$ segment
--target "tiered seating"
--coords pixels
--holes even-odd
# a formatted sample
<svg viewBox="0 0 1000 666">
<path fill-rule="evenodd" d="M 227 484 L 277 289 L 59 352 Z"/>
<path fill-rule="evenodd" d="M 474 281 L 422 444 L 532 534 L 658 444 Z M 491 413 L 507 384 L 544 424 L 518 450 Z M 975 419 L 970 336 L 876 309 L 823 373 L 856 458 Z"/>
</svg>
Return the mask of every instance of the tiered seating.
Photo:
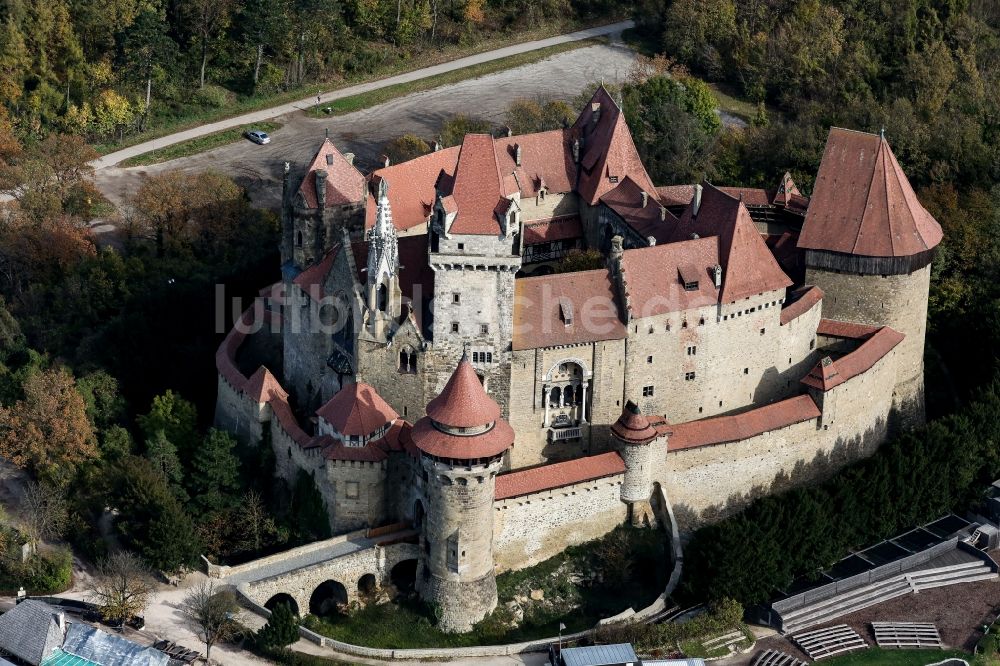
<svg viewBox="0 0 1000 666">
<path fill-rule="evenodd" d="M 944 646 L 939 633 L 935 625 L 931 623 L 907 622 L 871 622 L 874 631 L 877 645 L 881 648 L 943 648 Z"/>
<path fill-rule="evenodd" d="M 747 641 L 747 637 L 740 630 L 734 630 L 725 634 L 706 640 L 701 641 L 704 648 L 708 651 L 712 651 L 725 648 L 732 652 L 737 644 Z"/>
<path fill-rule="evenodd" d="M 810 604 L 782 614 L 782 630 L 786 633 L 793 633 L 912 592 L 960 583 L 998 578 L 982 560 L 905 573 Z"/>
<path fill-rule="evenodd" d="M 797 634 L 791 638 L 811 659 L 818 660 L 846 652 L 869 648 L 867 642 L 855 631 L 847 625 L 839 625 L 813 631 Z"/>
<path fill-rule="evenodd" d="M 770 649 L 763 652 L 759 653 L 752 664 L 752 666 L 806 666 L 806 662 L 798 659 L 786 653 L 774 649 Z"/>
</svg>

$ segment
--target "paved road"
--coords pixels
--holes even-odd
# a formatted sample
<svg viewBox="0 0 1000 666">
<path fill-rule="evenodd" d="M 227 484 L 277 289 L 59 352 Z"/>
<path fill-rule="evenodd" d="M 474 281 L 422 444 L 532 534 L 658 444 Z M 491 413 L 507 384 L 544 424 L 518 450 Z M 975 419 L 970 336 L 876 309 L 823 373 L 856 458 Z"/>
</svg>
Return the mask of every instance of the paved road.
<svg viewBox="0 0 1000 666">
<path fill-rule="evenodd" d="M 514 45 L 478 54 L 375 81 L 359 84 L 323 94 L 319 103 L 328 103 L 338 99 L 394 85 L 413 81 L 478 64 L 555 45 L 618 33 L 634 25 L 633 20 L 579 31 L 559 36 Z M 208 124 L 139 144 L 104 156 L 92 163 L 97 170 L 113 166 L 121 161 L 156 149 L 230 128 L 264 121 L 307 108 L 317 103 L 315 96 L 304 99 Z"/>
<path fill-rule="evenodd" d="M 280 179 L 283 160 L 303 165 L 311 159 L 327 131 L 339 149 L 356 153 L 358 166 L 366 173 L 376 166 L 384 143 L 405 133 L 413 133 L 430 140 L 435 136 L 443 119 L 455 113 L 464 113 L 483 118 L 500 125 L 509 102 L 518 98 L 561 98 L 570 100 L 600 81 L 621 81 L 635 62 L 636 53 L 618 40 L 609 44 L 589 46 L 557 54 L 538 62 L 394 99 L 374 107 L 332 118 L 312 118 L 299 111 L 280 117 L 283 127 L 272 133 L 272 143 L 263 147 L 241 141 L 198 154 L 147 167 L 105 168 L 96 172 L 95 181 L 99 189 L 116 204 L 135 191 L 144 175 L 172 169 L 195 171 L 214 169 L 231 176 L 248 191 L 254 204 L 260 207 L 277 208 L 280 202 Z"/>
</svg>

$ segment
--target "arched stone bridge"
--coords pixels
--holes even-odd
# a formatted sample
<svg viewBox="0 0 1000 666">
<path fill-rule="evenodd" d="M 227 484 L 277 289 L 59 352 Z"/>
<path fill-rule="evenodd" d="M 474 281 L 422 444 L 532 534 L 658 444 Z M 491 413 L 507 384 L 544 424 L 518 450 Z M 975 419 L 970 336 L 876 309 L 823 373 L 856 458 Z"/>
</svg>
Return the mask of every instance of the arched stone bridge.
<svg viewBox="0 0 1000 666">
<path fill-rule="evenodd" d="M 373 537 L 362 531 L 307 545 L 233 567 L 209 566 L 209 574 L 225 583 L 238 587 L 249 600 L 270 609 L 278 602 L 290 602 L 293 610 L 303 616 L 308 613 L 324 613 L 330 610 L 330 605 L 355 601 L 361 594 L 391 583 L 399 585 L 413 584 L 420 555 L 419 547 L 414 541 L 417 533 L 408 529 Z"/>
</svg>

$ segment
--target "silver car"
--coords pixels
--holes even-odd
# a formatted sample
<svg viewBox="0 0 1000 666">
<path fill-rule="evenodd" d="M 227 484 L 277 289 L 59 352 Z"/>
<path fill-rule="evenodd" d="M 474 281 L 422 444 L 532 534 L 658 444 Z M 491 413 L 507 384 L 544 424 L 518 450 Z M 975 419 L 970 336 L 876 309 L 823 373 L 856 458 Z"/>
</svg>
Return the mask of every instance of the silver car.
<svg viewBox="0 0 1000 666">
<path fill-rule="evenodd" d="M 259 130 L 253 130 L 245 132 L 246 138 L 255 143 L 262 145 L 270 143 L 271 139 L 267 133 Z"/>
</svg>

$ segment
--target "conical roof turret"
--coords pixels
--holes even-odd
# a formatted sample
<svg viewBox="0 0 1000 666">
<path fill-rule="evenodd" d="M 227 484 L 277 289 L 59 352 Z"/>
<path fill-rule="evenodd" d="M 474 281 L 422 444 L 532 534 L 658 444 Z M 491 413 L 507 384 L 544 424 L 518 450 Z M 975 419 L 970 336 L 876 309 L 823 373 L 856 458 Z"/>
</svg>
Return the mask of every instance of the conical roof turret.
<svg viewBox="0 0 1000 666">
<path fill-rule="evenodd" d="M 613 435 L 618 439 L 627 444 L 645 444 L 656 438 L 658 433 L 650 424 L 647 418 L 642 413 L 638 405 L 634 401 L 628 400 L 620 417 L 611 427 Z"/>
</svg>

